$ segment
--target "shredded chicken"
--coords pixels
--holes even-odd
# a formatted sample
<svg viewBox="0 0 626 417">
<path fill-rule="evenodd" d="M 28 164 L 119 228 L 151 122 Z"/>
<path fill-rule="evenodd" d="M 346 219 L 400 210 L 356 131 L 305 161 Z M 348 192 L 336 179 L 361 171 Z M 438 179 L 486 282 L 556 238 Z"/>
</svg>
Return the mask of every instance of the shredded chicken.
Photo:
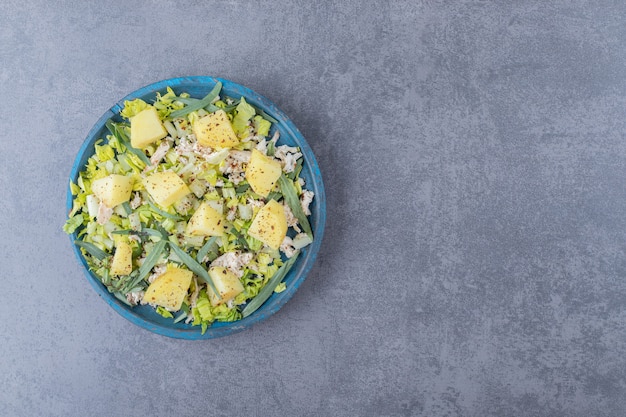
<svg viewBox="0 0 626 417">
<path fill-rule="evenodd" d="M 131 292 L 126 294 L 126 298 L 129 303 L 134 306 L 139 304 L 142 300 L 144 295 L 144 291 L 139 291 L 135 292 Z"/>
<path fill-rule="evenodd" d="M 281 165 L 285 173 L 289 173 L 294 171 L 297 161 L 301 156 L 302 158 L 302 153 L 298 151 L 298 148 L 285 145 L 277 146 L 274 156 L 281 161 Z"/>
<path fill-rule="evenodd" d="M 226 216 L 227 220 L 229 221 L 233 221 L 235 218 L 237 213 L 237 209 L 238 209 L 237 205 L 232 206 L 234 207 L 230 207 Z"/>
<path fill-rule="evenodd" d="M 150 283 L 154 282 L 157 278 L 165 273 L 167 269 L 166 265 L 162 264 L 158 265 L 157 265 L 153 268 L 153 272 L 148 278 L 148 282 Z"/>
<path fill-rule="evenodd" d="M 205 159 L 209 158 L 215 154 L 212 149 L 212 148 L 199 144 L 193 134 L 190 134 L 183 138 L 181 138 L 180 143 L 175 147 L 175 151 L 178 155 L 193 154 L 197 155 Z"/>
<path fill-rule="evenodd" d="M 155 151 L 151 157 L 150 161 L 152 166 L 156 166 L 165 156 L 169 150 L 171 145 L 169 141 L 165 140 L 164 140 Z"/>
<path fill-rule="evenodd" d="M 240 150 L 230 150 L 229 152 L 229 156 L 236 160 L 240 162 L 247 163 L 250 161 L 251 153 L 250 151 Z"/>
<path fill-rule="evenodd" d="M 191 141 L 189 137 L 191 135 L 189 135 L 186 137 L 181 138 L 179 144 L 175 146 L 175 152 L 180 155 L 185 154 L 193 153 L 194 152 L 194 148 L 195 140 Z"/>
<path fill-rule="evenodd" d="M 242 252 L 237 251 L 235 252 L 228 252 L 215 259 L 210 265 L 213 266 L 224 267 L 228 269 L 240 278 L 243 276 L 243 267 L 249 263 L 252 259 L 254 255 L 252 253 Z"/>
<path fill-rule="evenodd" d="M 293 242 L 291 238 L 289 236 L 285 236 L 285 237 L 280 246 L 280 250 L 289 258 L 293 257 L 296 251 L 295 247 L 293 246 Z"/>
<path fill-rule="evenodd" d="M 104 203 L 100 202 L 98 208 L 98 212 L 96 217 L 97 221 L 98 224 L 103 225 L 107 223 L 110 219 L 113 213 L 113 209 L 108 207 Z"/>
<path fill-rule="evenodd" d="M 300 198 L 301 202 L 302 209 L 305 215 L 307 215 L 307 216 L 311 214 L 309 207 L 309 206 L 312 201 L 314 197 L 314 192 L 313 192 L 309 190 L 303 190 L 303 192 Z"/>
<path fill-rule="evenodd" d="M 191 308 L 196 307 L 197 301 L 199 294 L 200 290 L 200 286 L 199 286 L 196 278 L 194 275 L 193 279 L 195 291 L 190 295 L 190 299 L 189 299 Z"/>
<path fill-rule="evenodd" d="M 267 153 L 267 142 L 265 139 L 261 139 L 263 140 L 260 140 L 255 148 L 256 149 L 262 153 L 266 155 Z"/>
<path fill-rule="evenodd" d="M 276 130 L 270 141 L 274 143 L 274 145 L 275 145 L 280 137 L 280 134 L 278 130 Z"/>
<path fill-rule="evenodd" d="M 141 196 L 139 192 L 135 192 L 133 196 L 133 198 L 130 202 L 130 206 L 133 210 L 138 208 L 141 205 L 142 201 Z"/>
<path fill-rule="evenodd" d="M 298 232 L 302 231 L 301 230 L 298 226 L 298 221 L 291 210 L 287 204 L 283 204 L 283 208 L 287 223 L 288 227 L 292 227 Z"/>
<path fill-rule="evenodd" d="M 250 205 L 253 209 L 256 208 L 261 208 L 266 204 L 262 201 L 253 199 L 254 198 L 249 197 L 247 200 L 248 205 Z"/>
<path fill-rule="evenodd" d="M 242 180 L 243 182 L 245 176 L 245 172 L 243 164 L 249 162 L 251 153 L 248 151 L 231 150 L 229 154 L 225 160 L 223 165 L 220 166 L 220 172 L 227 175 L 230 180 L 235 184 L 239 184 Z"/>
</svg>

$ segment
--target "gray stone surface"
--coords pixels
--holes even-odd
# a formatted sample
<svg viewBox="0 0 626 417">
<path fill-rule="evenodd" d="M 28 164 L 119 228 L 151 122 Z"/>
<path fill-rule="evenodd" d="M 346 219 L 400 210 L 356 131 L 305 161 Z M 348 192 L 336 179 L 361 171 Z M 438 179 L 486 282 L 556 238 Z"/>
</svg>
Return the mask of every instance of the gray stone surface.
<svg viewBox="0 0 626 417">
<path fill-rule="evenodd" d="M 252 415 L 257 416 L 620 416 L 626 415 L 626 73 L 626 5 L 620 1 L 306 2 L 173 2 L 30 2 L 7 0 L 0 2 L 0 70 L 2 162 L 0 166 L 0 336 L 0 416 Z M 135 327 L 112 311 L 87 284 L 62 231 L 68 174 L 75 155 L 89 129 L 106 109 L 132 90 L 158 80 L 183 75 L 217 75 L 247 85 L 277 103 L 301 129 L 319 159 L 328 193 L 328 223 L 322 252 L 311 274 L 291 301 L 277 314 L 246 332 L 211 341 L 193 342 L 164 338 Z"/>
</svg>

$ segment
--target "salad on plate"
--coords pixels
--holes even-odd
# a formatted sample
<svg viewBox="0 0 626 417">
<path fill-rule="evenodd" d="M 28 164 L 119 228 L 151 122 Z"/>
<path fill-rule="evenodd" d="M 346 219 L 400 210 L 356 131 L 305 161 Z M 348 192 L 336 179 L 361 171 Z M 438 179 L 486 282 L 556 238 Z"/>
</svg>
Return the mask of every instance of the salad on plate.
<svg viewBox="0 0 626 417">
<path fill-rule="evenodd" d="M 214 321 L 236 321 L 253 313 L 274 293 L 285 290 L 283 280 L 302 249 L 313 242 L 309 207 L 314 197 L 300 174 L 304 160 L 299 148 L 281 144 L 278 129 L 270 136 L 273 118 L 241 97 L 229 97 L 222 94 L 222 84 L 218 82 L 204 98 L 193 98 L 187 93 L 176 94 L 169 86 L 164 94 L 157 93 L 152 103 L 137 99 L 126 101 L 120 115 L 123 122 L 107 121 L 108 135 L 95 143 L 93 154 L 70 186 L 73 204 L 64 228 L 64 232 L 78 236 L 75 241 L 91 271 L 111 294 L 129 306 L 150 305 L 163 317 L 201 327 L 203 333 Z"/>
</svg>

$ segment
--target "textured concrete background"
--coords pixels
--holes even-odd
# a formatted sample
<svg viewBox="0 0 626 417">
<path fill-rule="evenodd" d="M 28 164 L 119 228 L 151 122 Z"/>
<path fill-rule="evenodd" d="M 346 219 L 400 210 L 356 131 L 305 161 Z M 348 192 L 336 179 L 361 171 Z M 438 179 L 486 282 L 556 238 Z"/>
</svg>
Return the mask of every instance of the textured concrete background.
<svg viewBox="0 0 626 417">
<path fill-rule="evenodd" d="M 293 2 L 65 2 L 0 2 L 0 136 L 2 143 L 0 218 L 0 416 L 234 416 L 626 416 L 626 64 L 626 5 L 620 1 L 531 1 Z M 129 324 L 99 299 L 84 278 L 63 231 L 67 179 L 74 156 L 90 128 L 105 110 L 132 90 L 158 80 L 183 75 L 217 75 L 247 85 L 277 103 L 301 129 L 319 159 L 328 193 L 328 223 L 323 249 L 312 272 L 293 299 L 276 316 L 246 332 L 211 341 L 191 342 L 163 338 Z"/>
</svg>

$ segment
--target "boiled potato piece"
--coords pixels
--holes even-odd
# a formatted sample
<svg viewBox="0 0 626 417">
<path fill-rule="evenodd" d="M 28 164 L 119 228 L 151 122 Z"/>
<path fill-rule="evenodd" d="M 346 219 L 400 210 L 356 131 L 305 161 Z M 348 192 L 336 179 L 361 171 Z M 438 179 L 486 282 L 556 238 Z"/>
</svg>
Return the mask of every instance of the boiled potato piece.
<svg viewBox="0 0 626 417">
<path fill-rule="evenodd" d="M 158 115 L 157 110 L 153 107 L 148 107 L 130 119 L 131 131 L 131 144 L 133 147 L 142 149 L 162 138 L 167 137 L 167 131 L 163 125 Z"/>
<path fill-rule="evenodd" d="M 166 171 L 153 174 L 143 180 L 144 186 L 154 201 L 165 207 L 169 206 L 182 198 L 191 192 L 185 182 L 175 173 L 171 171 Z"/>
<path fill-rule="evenodd" d="M 98 199 L 108 207 L 112 208 L 123 202 L 129 201 L 133 186 L 133 181 L 131 177 L 117 174 L 111 174 L 106 177 L 93 181 L 91 187 L 94 194 Z"/>
<path fill-rule="evenodd" d="M 280 162 L 279 161 L 265 155 L 257 149 L 253 149 L 251 155 L 250 160 L 245 171 L 245 176 L 253 191 L 261 196 L 266 197 L 273 188 L 281 175 L 282 171 Z"/>
<path fill-rule="evenodd" d="M 132 271 L 132 249 L 129 243 L 122 241 L 118 241 L 111 265 L 110 271 L 112 275 L 129 275 Z"/>
<path fill-rule="evenodd" d="M 169 267 L 165 273 L 159 276 L 149 285 L 144 294 L 142 302 L 163 307 L 170 311 L 176 311 L 180 310 L 183 301 L 191 284 L 193 273 L 189 270 L 173 267 Z"/>
<path fill-rule="evenodd" d="M 273 249 L 278 249 L 285 237 L 288 228 L 283 206 L 274 200 L 270 200 L 265 206 L 260 209 L 248 230 L 248 235 L 264 243 Z"/>
<path fill-rule="evenodd" d="M 221 298 L 218 298 L 217 296 L 210 286 L 207 286 L 207 294 L 212 305 L 217 306 L 232 299 L 244 291 L 244 287 L 237 276 L 227 268 L 219 266 L 209 268 L 208 273 L 213 282 L 213 283 Z"/>
<path fill-rule="evenodd" d="M 196 236 L 223 236 L 227 228 L 226 220 L 222 214 L 205 202 L 203 202 L 191 217 L 186 227 L 185 234 Z"/>
<path fill-rule="evenodd" d="M 194 123 L 193 127 L 193 131 L 198 141 L 201 145 L 208 146 L 212 148 L 228 148 L 238 144 L 239 141 L 226 114 L 222 109 L 203 117 Z"/>
</svg>

